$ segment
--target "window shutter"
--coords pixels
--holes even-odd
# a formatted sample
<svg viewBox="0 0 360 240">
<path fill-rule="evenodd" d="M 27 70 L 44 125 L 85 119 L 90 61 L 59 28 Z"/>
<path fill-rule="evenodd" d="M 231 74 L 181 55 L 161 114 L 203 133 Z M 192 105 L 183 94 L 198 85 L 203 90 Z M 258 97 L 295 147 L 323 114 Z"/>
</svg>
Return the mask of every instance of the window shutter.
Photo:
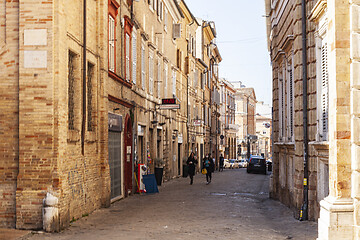
<svg viewBox="0 0 360 240">
<path fill-rule="evenodd" d="M 327 140 L 328 126 L 328 101 L 329 103 L 328 96 L 328 69 L 327 48 L 327 44 L 328 43 L 324 42 L 321 48 L 321 82 L 322 86 L 321 93 L 321 110 L 322 136 L 322 140 Z"/>
<path fill-rule="evenodd" d="M 145 69 L 145 49 L 144 45 L 142 45 L 141 50 L 141 77 L 142 85 L 142 89 L 145 90 L 145 78 L 146 74 Z"/>
<path fill-rule="evenodd" d="M 159 57 L 158 62 L 158 69 L 157 84 L 157 97 L 160 98 L 160 94 L 161 78 L 161 60 Z"/>
<path fill-rule="evenodd" d="M 293 72 L 292 65 L 293 67 L 292 63 L 290 66 L 289 73 L 289 136 L 288 136 L 291 141 L 293 140 L 294 132 L 294 93 Z"/>
<path fill-rule="evenodd" d="M 176 97 L 176 71 L 174 70 L 172 71 L 173 85 L 173 93 Z"/>
<path fill-rule="evenodd" d="M 162 97 L 166 98 L 167 96 L 167 84 L 168 80 L 167 82 L 168 76 L 168 66 L 165 62 L 164 64 L 164 77 L 163 75 L 164 79 L 164 96 Z"/>
<path fill-rule="evenodd" d="M 126 65 L 125 63 L 126 67 L 126 76 L 125 76 L 127 81 L 130 81 L 130 38 L 129 34 L 125 34 L 126 36 L 126 44 L 125 42 L 126 48 Z"/>
<path fill-rule="evenodd" d="M 115 71 L 115 21 L 113 17 L 109 15 L 109 70 L 111 71 Z"/>
<path fill-rule="evenodd" d="M 137 65 L 137 39 L 136 34 L 137 33 L 133 32 L 132 37 L 132 80 L 135 85 L 137 81 L 137 73 L 136 69 Z"/>
<path fill-rule="evenodd" d="M 150 53 L 149 51 L 149 93 L 152 94 L 153 94 L 154 90 L 154 57 L 152 52 Z"/>
<path fill-rule="evenodd" d="M 176 39 L 181 37 L 181 24 L 173 24 L 173 38 Z"/>
</svg>

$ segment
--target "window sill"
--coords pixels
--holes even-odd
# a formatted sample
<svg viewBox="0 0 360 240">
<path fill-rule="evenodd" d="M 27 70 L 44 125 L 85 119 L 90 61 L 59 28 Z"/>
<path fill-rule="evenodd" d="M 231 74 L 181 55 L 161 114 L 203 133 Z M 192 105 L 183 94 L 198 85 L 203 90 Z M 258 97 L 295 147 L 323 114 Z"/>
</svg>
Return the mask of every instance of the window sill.
<svg viewBox="0 0 360 240">
<path fill-rule="evenodd" d="M 329 150 L 329 142 L 327 141 L 313 141 L 309 142 L 309 145 L 313 146 L 316 150 Z"/>
<path fill-rule="evenodd" d="M 280 146 L 288 148 L 295 148 L 295 142 L 275 142 L 274 145 Z"/>
<path fill-rule="evenodd" d="M 92 143 L 96 142 L 96 132 L 94 131 L 87 131 L 86 138 L 86 142 Z"/>
<path fill-rule="evenodd" d="M 109 70 L 108 72 L 108 76 L 115 80 L 116 81 L 117 81 L 125 86 L 129 88 L 132 88 L 132 84 L 131 83 L 126 81 L 115 73 Z"/>
<path fill-rule="evenodd" d="M 67 139 L 67 141 L 71 143 L 75 143 L 80 141 L 80 131 L 76 130 L 68 130 Z"/>
</svg>

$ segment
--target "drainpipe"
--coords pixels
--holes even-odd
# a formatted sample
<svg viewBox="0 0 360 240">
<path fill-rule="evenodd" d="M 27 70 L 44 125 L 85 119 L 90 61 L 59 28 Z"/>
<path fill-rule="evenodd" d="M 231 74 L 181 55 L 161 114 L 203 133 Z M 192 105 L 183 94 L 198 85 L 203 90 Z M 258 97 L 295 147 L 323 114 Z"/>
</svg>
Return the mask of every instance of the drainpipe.
<svg viewBox="0 0 360 240">
<path fill-rule="evenodd" d="M 308 126 L 307 105 L 307 49 L 307 45 L 306 40 L 307 42 L 306 23 L 306 0 L 302 0 L 302 63 L 303 95 L 303 130 L 304 140 L 303 138 L 304 144 L 304 177 L 303 204 L 301 208 L 299 221 L 308 220 L 308 131 L 307 124 Z"/>
<path fill-rule="evenodd" d="M 82 91 L 82 119 L 81 138 L 81 145 L 82 155 L 84 155 L 84 146 L 86 119 L 86 71 L 87 67 L 86 56 L 86 47 L 87 49 L 86 42 L 86 0 L 84 0 L 83 5 L 83 81 L 82 86 L 83 84 Z"/>
</svg>

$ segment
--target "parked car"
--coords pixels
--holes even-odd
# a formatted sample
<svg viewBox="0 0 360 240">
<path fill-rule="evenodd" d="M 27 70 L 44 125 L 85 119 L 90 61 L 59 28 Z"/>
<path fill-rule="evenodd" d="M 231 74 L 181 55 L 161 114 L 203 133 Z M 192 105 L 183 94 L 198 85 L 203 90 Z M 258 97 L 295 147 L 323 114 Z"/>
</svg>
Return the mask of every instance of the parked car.
<svg viewBox="0 0 360 240">
<path fill-rule="evenodd" d="M 232 165 L 228 159 L 224 159 L 224 169 L 229 168 L 231 168 L 231 164 Z"/>
<path fill-rule="evenodd" d="M 239 161 L 239 167 L 242 168 L 246 168 L 248 164 L 246 160 L 244 159 L 240 159 L 242 160 L 236 160 Z"/>
<path fill-rule="evenodd" d="M 230 161 L 232 164 L 232 168 L 239 168 L 240 167 L 239 164 L 238 160 L 234 159 L 230 159 Z"/>
<path fill-rule="evenodd" d="M 263 157 L 259 156 L 251 156 L 250 160 L 249 158 L 249 163 L 247 167 L 247 173 L 255 172 L 259 172 L 265 174 L 266 176 L 267 172 L 267 166 L 266 161 Z"/>
</svg>

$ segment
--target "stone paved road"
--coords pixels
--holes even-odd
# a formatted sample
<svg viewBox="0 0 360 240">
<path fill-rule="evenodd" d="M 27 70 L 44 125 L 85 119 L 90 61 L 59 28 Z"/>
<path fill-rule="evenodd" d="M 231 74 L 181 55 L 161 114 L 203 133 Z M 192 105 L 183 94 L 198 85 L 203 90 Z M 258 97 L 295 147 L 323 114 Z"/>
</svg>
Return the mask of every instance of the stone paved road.
<svg viewBox="0 0 360 240">
<path fill-rule="evenodd" d="M 317 239 L 317 224 L 313 222 L 300 222 L 293 218 L 293 214 L 289 209 L 278 202 L 268 199 L 268 187 L 269 175 L 253 174 L 247 174 L 245 169 L 227 169 L 220 173 L 215 173 L 211 184 L 205 186 L 205 177 L 199 174 L 195 177 L 194 185 L 189 185 L 189 178 L 175 179 L 164 184 L 159 189 L 161 193 L 153 195 L 135 195 L 115 203 L 110 208 L 97 210 L 89 216 L 74 222 L 70 228 L 60 233 L 52 234 L 33 234 L 23 238 L 28 240 L 47 239 L 84 239 L 88 240 L 111 239 L 141 240 L 146 239 L 166 240 L 189 239 L 199 240 L 220 239 L 291 239 L 304 240 Z"/>
</svg>

